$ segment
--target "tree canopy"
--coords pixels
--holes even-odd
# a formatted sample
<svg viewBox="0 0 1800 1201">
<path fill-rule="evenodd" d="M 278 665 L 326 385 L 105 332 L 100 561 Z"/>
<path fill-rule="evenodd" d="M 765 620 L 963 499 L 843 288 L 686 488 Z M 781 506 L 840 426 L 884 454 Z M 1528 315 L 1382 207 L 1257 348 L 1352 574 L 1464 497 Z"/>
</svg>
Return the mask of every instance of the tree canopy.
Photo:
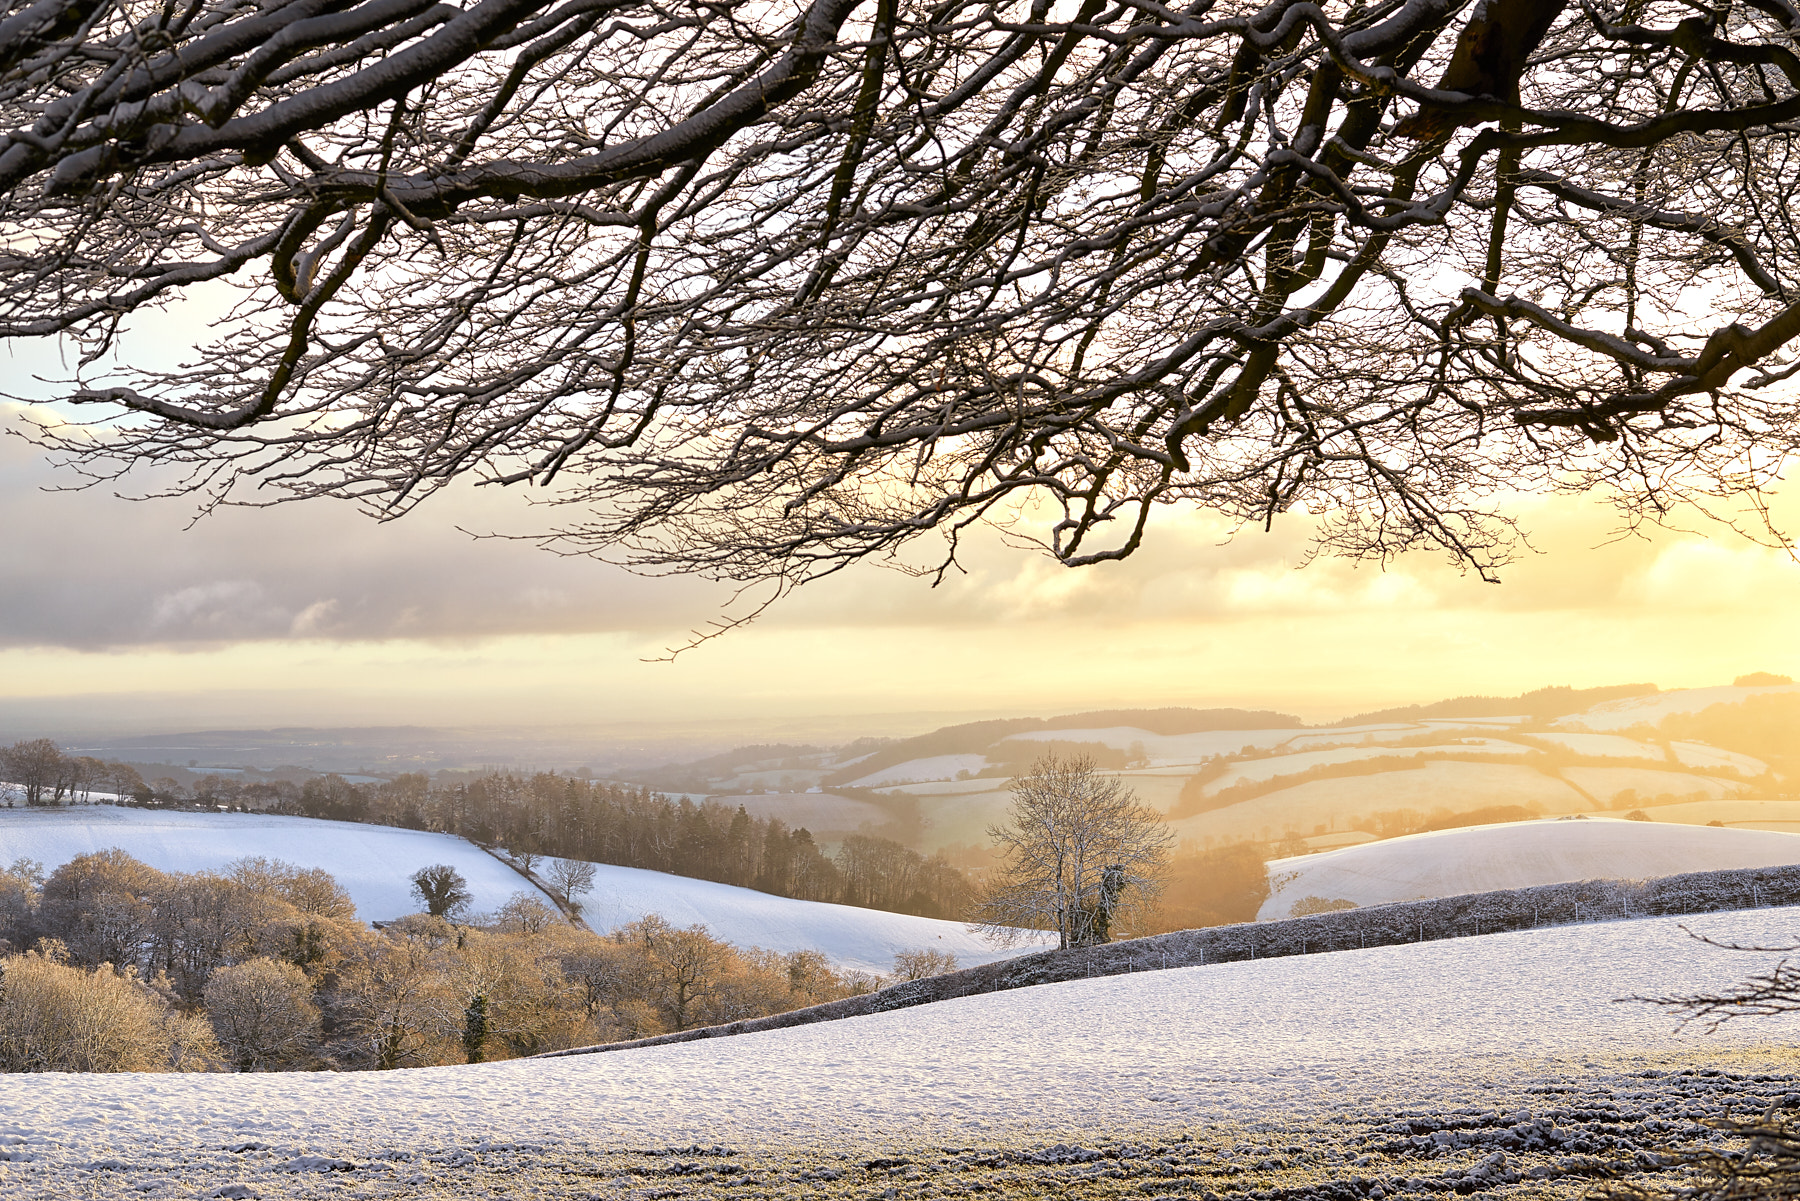
<svg viewBox="0 0 1800 1201">
<path fill-rule="evenodd" d="M 72 338 L 84 363 L 65 393 L 98 421 L 38 434 L 93 477 L 159 464 L 207 499 L 340 496 L 398 515 L 458 476 L 539 485 L 571 508 L 546 539 L 555 547 L 739 580 L 802 580 L 937 531 L 954 543 L 972 521 L 1012 520 L 1070 565 L 1131 554 L 1156 504 L 1187 501 L 1244 523 L 1315 513 L 1324 548 L 1361 557 L 1432 545 L 1485 573 L 1506 561 L 1514 540 L 1505 497 L 1519 490 L 1595 490 L 1636 516 L 1753 489 L 1779 474 L 1796 435 L 1790 344 L 1800 332 L 1797 136 L 1800 10 L 1786 0 L 1480 0 L 1197 0 L 1172 8 L 1156 0 L 707 0 L 261 0 L 6 0 L 0 37 L 0 338 Z M 177 371 L 103 371 L 123 324 L 212 281 L 227 281 L 238 302 Z"/>
</svg>

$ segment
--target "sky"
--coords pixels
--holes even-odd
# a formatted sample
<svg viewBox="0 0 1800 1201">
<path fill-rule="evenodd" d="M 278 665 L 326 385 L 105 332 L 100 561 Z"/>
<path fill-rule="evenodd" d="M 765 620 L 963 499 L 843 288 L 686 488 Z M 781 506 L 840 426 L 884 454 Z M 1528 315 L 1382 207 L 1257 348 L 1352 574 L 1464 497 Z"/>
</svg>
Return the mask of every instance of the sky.
<svg viewBox="0 0 1800 1201">
<path fill-rule="evenodd" d="M 103 490 L 51 491 L 68 482 L 20 437 L 0 438 L 0 510 L 8 515 L 0 564 L 0 733 L 145 732 L 282 725 L 712 723 L 826 725 L 851 733 L 908 733 L 967 717 L 1169 705 L 1272 707 L 1312 720 L 1455 695 L 1647 681 L 1665 688 L 1723 683 L 1752 670 L 1800 675 L 1800 568 L 1787 555 L 1734 538 L 1671 533 L 1609 541 L 1610 515 L 1576 501 L 1521 497 L 1513 504 L 1539 548 L 1490 585 L 1421 553 L 1384 569 L 1323 560 L 1301 569 L 1306 530 L 1300 520 L 1233 537 L 1200 514 L 1166 512 L 1142 552 L 1124 563 L 1070 570 L 1034 553 L 979 540 L 960 575 L 940 586 L 872 566 L 805 588 L 750 626 L 660 662 L 729 606 L 729 592 L 696 579 L 644 579 L 599 561 L 555 557 L 520 541 L 473 538 L 462 530 L 525 533 L 543 524 L 519 493 L 461 489 L 385 525 L 331 501 L 197 515 L 191 500 L 128 502 Z M 0 428 L 17 425 L 22 408 L 0 412 Z"/>
<path fill-rule="evenodd" d="M 1720 684 L 1753 670 L 1800 676 L 1800 563 L 1734 536 L 1667 532 L 1619 540 L 1611 513 L 1583 500 L 1518 497 L 1506 507 L 1529 529 L 1535 549 L 1489 585 L 1424 552 L 1382 568 L 1321 560 L 1303 568 L 1308 528 L 1300 517 L 1237 536 L 1203 514 L 1172 508 L 1157 517 L 1143 549 L 1125 562 L 1070 570 L 1037 553 L 977 537 L 962 560 L 967 571 L 938 586 L 879 566 L 849 571 L 801 590 L 750 625 L 666 660 L 733 605 L 729 590 L 694 578 L 645 579 L 599 561 L 554 556 L 521 541 L 469 535 L 543 532 L 545 517 L 524 491 L 453 487 L 401 520 L 381 524 L 336 501 L 198 513 L 193 500 L 128 501 L 55 470 L 18 433 L 28 415 L 58 417 L 57 409 L 20 403 L 50 397 L 67 367 L 46 343 L 0 345 L 0 410 L 0 734 L 149 733 L 294 725 L 600 725 L 636 729 L 701 722 L 741 730 L 746 739 L 908 734 L 967 718 L 1168 705 L 1270 707 L 1313 721 L 1462 694 L 1512 694 L 1552 684 L 1654 683 L 1664 688 Z M 167 365 L 219 302 L 202 298 L 177 311 L 136 315 L 120 354 L 140 366 Z M 1800 502 L 1777 498 L 1776 513 L 1800 528 Z"/>
</svg>

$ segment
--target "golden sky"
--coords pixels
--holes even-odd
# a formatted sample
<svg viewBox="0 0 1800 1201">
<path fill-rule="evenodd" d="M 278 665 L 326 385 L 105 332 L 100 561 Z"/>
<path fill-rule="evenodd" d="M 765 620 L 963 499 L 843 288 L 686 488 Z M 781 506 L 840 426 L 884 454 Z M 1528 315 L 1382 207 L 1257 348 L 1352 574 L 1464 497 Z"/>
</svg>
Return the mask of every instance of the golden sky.
<svg viewBox="0 0 1800 1201">
<path fill-rule="evenodd" d="M 1301 520 L 1232 538 L 1193 513 L 1167 512 L 1141 553 L 1124 563 L 1071 571 L 1030 552 L 978 544 L 960 575 L 939 588 L 877 567 L 847 573 L 806 589 L 755 624 L 667 662 L 649 662 L 718 612 L 728 594 L 696 580 L 643 580 L 595 561 L 559 559 L 514 542 L 472 540 L 454 528 L 528 529 L 516 497 L 452 496 L 386 526 L 329 503 L 223 513 L 192 525 L 186 502 L 129 503 L 101 493 L 41 493 L 54 478 L 20 439 L 0 439 L 0 503 L 9 515 L 0 572 L 0 733 L 275 725 L 650 722 L 872 716 L 871 733 L 906 732 L 948 716 L 1183 704 L 1275 707 L 1312 720 L 1453 695 L 1651 680 L 1664 688 L 1722 683 L 1755 669 L 1800 675 L 1800 568 L 1784 554 L 1732 538 L 1669 533 L 1608 543 L 1609 515 L 1571 500 L 1515 502 L 1539 549 L 1490 586 L 1421 554 L 1383 569 L 1327 561 L 1296 569 L 1306 543 Z"/>
</svg>

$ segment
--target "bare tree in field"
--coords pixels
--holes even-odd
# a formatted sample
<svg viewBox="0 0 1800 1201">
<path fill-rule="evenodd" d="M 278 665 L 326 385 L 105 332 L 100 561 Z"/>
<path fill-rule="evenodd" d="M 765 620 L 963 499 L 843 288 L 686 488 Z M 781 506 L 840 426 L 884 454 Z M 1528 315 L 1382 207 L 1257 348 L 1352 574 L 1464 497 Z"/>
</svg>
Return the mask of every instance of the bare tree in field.
<svg viewBox="0 0 1800 1201">
<path fill-rule="evenodd" d="M 1323 548 L 1376 559 L 1422 545 L 1490 574 L 1515 546 L 1504 499 L 1520 491 L 1591 491 L 1638 520 L 1681 502 L 1753 493 L 1782 472 L 1800 427 L 1791 386 L 1800 321 L 1799 8 L 1780 0 L 1697 6 L 1672 0 L 1198 0 L 1172 7 L 1135 0 L 718 0 L 704 5 L 630 0 L 367 0 L 129 6 L 120 0 L 5 0 L 0 29 L 0 339 L 66 338 L 73 377 L 62 391 L 98 424 L 38 431 L 76 470 L 104 480 L 141 464 L 167 468 L 144 485 L 217 497 L 346 497 L 393 516 L 460 476 L 539 487 L 569 507 L 548 543 L 660 567 L 785 586 L 940 532 L 940 570 L 970 523 L 1048 504 L 1037 538 L 1070 565 L 1132 554 L 1157 504 L 1185 503 L 1258 525 L 1292 509 L 1318 515 Z M 237 307 L 167 373 L 102 366 L 131 316 L 205 286 L 225 287 Z"/>
<path fill-rule="evenodd" d="M 592 890 L 596 876 L 596 868 L 593 863 L 559 858 L 553 861 L 545 873 L 553 891 L 560 899 L 578 912 L 580 908 L 577 896 Z"/>
<path fill-rule="evenodd" d="M 1056 930 L 1059 947 L 1081 947 L 1109 941 L 1116 919 L 1154 899 L 1161 891 L 1162 875 L 1173 838 L 1160 813 L 1144 805 L 1118 778 L 1098 775 L 1090 759 L 1046 756 L 1012 784 L 1013 800 L 1004 823 L 989 828 L 988 835 L 1005 865 L 981 901 L 979 926 L 1002 940 L 1018 937 L 1025 930 Z"/>
</svg>

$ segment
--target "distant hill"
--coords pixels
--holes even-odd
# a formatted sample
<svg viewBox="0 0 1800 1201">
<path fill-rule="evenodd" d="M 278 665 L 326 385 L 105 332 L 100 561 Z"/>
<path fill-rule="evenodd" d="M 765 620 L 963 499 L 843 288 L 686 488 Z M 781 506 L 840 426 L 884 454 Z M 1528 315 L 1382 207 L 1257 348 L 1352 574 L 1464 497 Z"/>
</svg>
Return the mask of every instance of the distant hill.
<svg viewBox="0 0 1800 1201">
<path fill-rule="evenodd" d="M 1334 727 L 1358 726 L 1395 721 L 1415 721 L 1436 718 L 1455 718 L 1525 716 L 1541 720 L 1578 713 L 1603 702 L 1658 694 L 1656 684 L 1638 683 L 1578 689 L 1567 686 L 1552 686 L 1524 693 L 1516 697 L 1462 696 L 1428 704 L 1405 706 L 1362 713 L 1331 723 Z"/>
<path fill-rule="evenodd" d="M 886 744 L 870 755 L 826 778 L 825 785 L 840 785 L 910 761 L 949 755 L 981 753 L 1003 738 L 1032 731 L 1133 727 L 1164 736 L 1211 731 L 1302 728 L 1304 724 L 1295 716 L 1268 711 L 1168 707 L 1156 709 L 1092 711 L 1044 719 L 1032 718 L 998 719 L 948 726 L 924 735 Z"/>
<path fill-rule="evenodd" d="M 1156 709 L 1125 709 L 1092 711 L 1047 719 L 1037 728 L 1047 730 L 1096 729 L 1115 727 L 1131 727 L 1166 736 L 1214 731 L 1304 728 L 1301 720 L 1292 715 L 1271 711 L 1228 708 L 1202 709 L 1168 707 Z"/>
</svg>

